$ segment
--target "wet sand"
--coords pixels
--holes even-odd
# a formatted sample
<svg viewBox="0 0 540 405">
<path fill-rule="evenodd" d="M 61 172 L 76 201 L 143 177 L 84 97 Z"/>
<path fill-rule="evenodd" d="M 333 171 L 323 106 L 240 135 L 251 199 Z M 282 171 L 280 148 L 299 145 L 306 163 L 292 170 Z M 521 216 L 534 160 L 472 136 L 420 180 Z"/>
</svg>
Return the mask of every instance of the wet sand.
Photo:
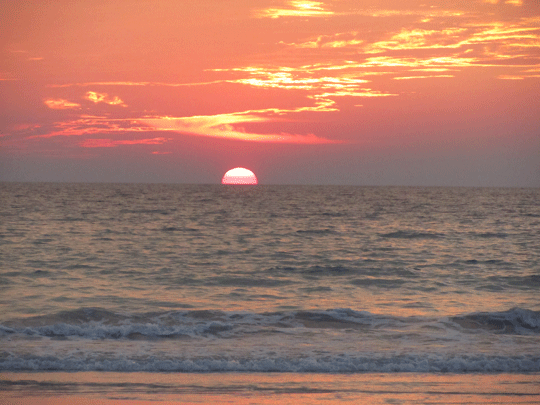
<svg viewBox="0 0 540 405">
<path fill-rule="evenodd" d="M 304 374 L 282 373 L 213 373 L 191 374 L 167 373 L 49 372 L 45 373 L 0 373 L 0 405 L 64 405 L 76 403 L 84 405 L 95 404 L 112 405 L 137 404 L 141 405 L 183 403 L 211 404 L 216 403 L 247 404 L 341 404 L 347 403 L 393 404 L 540 404 L 540 374 L 421 374 L 411 373 L 389 374 Z"/>
</svg>

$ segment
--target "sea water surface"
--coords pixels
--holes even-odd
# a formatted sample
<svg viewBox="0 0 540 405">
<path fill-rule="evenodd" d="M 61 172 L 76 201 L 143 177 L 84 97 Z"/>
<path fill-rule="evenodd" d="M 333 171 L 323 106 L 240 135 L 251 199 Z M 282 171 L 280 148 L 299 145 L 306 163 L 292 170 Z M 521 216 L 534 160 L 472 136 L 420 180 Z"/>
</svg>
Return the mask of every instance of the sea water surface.
<svg viewBox="0 0 540 405">
<path fill-rule="evenodd" d="M 368 373 L 393 377 L 420 373 L 428 379 L 443 375 L 523 375 L 523 381 L 538 382 L 540 363 L 540 189 L 289 186 L 156 185 L 112 184 L 28 184 L 4 183 L 0 187 L 0 371 L 4 376 L 0 392 L 30 392 L 27 373 L 129 373 L 128 381 L 149 373 L 209 373 L 216 375 L 264 376 L 273 381 L 268 373 L 298 373 L 312 382 L 324 374 L 360 379 Z M 539 392 L 533 389 L 531 403 L 540 400 Z"/>
</svg>

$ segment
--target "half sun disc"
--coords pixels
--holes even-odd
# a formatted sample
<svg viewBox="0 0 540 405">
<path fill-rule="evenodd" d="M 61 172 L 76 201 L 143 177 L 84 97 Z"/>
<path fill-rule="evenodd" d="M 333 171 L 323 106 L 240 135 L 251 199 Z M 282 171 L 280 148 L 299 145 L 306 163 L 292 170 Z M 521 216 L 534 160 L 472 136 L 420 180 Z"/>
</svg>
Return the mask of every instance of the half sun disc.
<svg viewBox="0 0 540 405">
<path fill-rule="evenodd" d="M 241 167 L 237 167 L 226 172 L 222 179 L 222 184 L 237 184 L 250 185 L 254 185 L 258 184 L 257 178 L 253 172 L 247 169 Z"/>
</svg>

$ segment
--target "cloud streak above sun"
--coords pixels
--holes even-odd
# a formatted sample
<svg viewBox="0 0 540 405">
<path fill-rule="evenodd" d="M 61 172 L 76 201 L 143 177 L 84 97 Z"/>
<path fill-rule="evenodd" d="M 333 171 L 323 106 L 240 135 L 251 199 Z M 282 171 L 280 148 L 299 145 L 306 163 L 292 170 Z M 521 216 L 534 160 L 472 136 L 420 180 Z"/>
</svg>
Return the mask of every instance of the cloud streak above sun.
<svg viewBox="0 0 540 405">
<path fill-rule="evenodd" d="M 212 116 L 174 117 L 160 117 L 144 118 L 137 121 L 139 123 L 147 126 L 153 130 L 158 131 L 170 131 L 185 134 L 210 137 L 224 139 L 257 142 L 298 144 L 318 144 L 341 143 L 341 141 L 331 140 L 316 136 L 312 134 L 303 135 L 282 133 L 278 134 L 264 134 L 249 132 L 238 125 L 250 123 L 262 123 L 268 120 L 257 115 L 246 113 L 235 113 L 233 114 L 223 114 Z"/>
<path fill-rule="evenodd" d="M 222 139 L 256 142 L 299 144 L 319 144 L 342 143 L 342 141 L 328 139 L 309 134 L 291 134 L 285 133 L 273 134 L 257 133 L 246 131 L 241 125 L 268 122 L 269 118 L 264 118 L 249 112 L 222 114 L 210 116 L 174 117 L 167 116 L 163 117 L 156 116 L 133 119 L 117 119 L 113 120 L 107 117 L 87 116 L 69 121 L 59 122 L 54 125 L 55 130 L 39 135 L 32 135 L 27 139 L 45 139 L 59 137 L 79 137 L 104 134 L 115 135 L 125 133 L 169 132 L 186 135 L 210 137 Z M 150 143 L 147 139 L 134 141 L 130 140 L 117 140 L 100 138 L 86 140 L 78 143 L 84 147 L 114 147 L 122 145 L 141 145 L 162 144 L 172 139 L 159 137 L 152 138 Z M 277 111 L 263 111 L 267 113 L 273 113 Z"/>
</svg>

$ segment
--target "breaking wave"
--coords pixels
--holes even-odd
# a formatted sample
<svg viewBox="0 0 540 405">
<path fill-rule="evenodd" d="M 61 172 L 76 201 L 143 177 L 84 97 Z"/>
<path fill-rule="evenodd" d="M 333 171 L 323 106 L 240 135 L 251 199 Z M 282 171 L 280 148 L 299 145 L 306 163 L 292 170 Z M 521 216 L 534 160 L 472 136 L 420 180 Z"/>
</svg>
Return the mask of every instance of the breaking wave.
<svg viewBox="0 0 540 405">
<path fill-rule="evenodd" d="M 84 308 L 76 310 L 60 312 L 56 314 L 8 321 L 0 325 L 0 337 L 7 337 L 17 335 L 54 338 L 111 339 L 159 339 L 213 337 L 222 337 L 227 338 L 264 331 L 278 333 L 283 329 L 292 330 L 296 328 L 327 329 L 370 329 L 382 331 L 386 330 L 406 329 L 415 326 L 419 327 L 436 324 L 440 327 L 469 333 L 473 331 L 487 333 L 526 335 L 540 334 L 540 311 L 515 308 L 502 312 L 483 312 L 439 318 L 419 317 L 399 317 L 376 314 L 344 308 L 321 310 L 287 311 L 262 313 L 206 310 L 155 312 L 143 314 L 121 314 L 98 308 Z"/>
</svg>

